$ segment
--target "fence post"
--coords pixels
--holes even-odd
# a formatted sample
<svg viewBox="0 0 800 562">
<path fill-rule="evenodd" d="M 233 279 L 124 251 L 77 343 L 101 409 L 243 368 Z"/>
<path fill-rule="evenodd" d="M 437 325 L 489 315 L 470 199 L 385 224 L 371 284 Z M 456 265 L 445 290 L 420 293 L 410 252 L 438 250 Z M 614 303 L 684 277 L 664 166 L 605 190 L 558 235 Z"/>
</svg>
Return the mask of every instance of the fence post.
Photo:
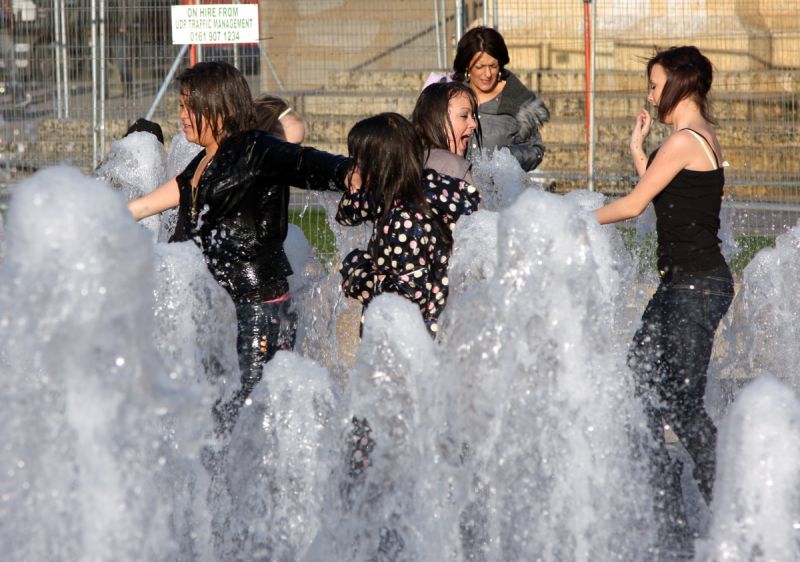
<svg viewBox="0 0 800 562">
<path fill-rule="evenodd" d="M 108 63 L 106 55 L 106 7 L 105 0 L 99 0 L 98 11 L 99 20 L 98 24 L 99 30 L 99 93 L 98 97 L 100 109 L 99 110 L 99 153 L 102 159 L 105 155 L 105 126 L 106 108 L 105 104 L 106 96 L 109 86 L 107 83 L 107 65 Z"/>
<path fill-rule="evenodd" d="M 150 108 L 145 116 L 146 119 L 151 120 L 162 98 L 169 86 L 183 58 L 190 47 L 188 44 L 184 44 L 175 58 L 171 67 L 167 74 L 152 103 Z"/>
<path fill-rule="evenodd" d="M 64 118 L 63 103 L 61 64 L 61 49 L 62 41 L 59 34 L 60 28 L 60 13 L 59 0 L 53 0 L 53 30 L 55 53 L 55 67 L 56 89 L 56 112 L 59 119 Z"/>
<path fill-rule="evenodd" d="M 595 133 L 594 99 L 595 93 L 595 63 L 593 23 L 591 17 L 595 12 L 592 0 L 583 0 L 584 6 L 584 39 L 585 61 L 585 110 L 586 118 L 585 122 L 587 146 L 587 186 L 590 191 L 594 191 L 594 157 L 595 145 L 594 141 Z"/>
<path fill-rule="evenodd" d="M 233 51 L 233 66 L 241 70 L 240 63 L 239 50 L 238 43 L 232 43 Z M 240 4 L 239 0 L 234 0 L 233 3 L 237 5 Z"/>
<path fill-rule="evenodd" d="M 455 28 L 456 35 L 455 39 L 457 44 L 464 32 L 464 0 L 455 0 L 455 20 L 456 30 Z"/>
<path fill-rule="evenodd" d="M 434 16 L 434 28 L 435 44 L 437 55 L 437 68 L 445 68 L 445 57 L 443 57 L 441 36 L 440 31 L 440 22 L 438 4 L 439 0 L 433 0 Z"/>
<path fill-rule="evenodd" d="M 97 58 L 97 42 L 98 38 L 97 19 L 97 5 L 96 0 L 91 0 L 90 6 L 91 14 L 91 60 L 92 90 L 92 168 L 96 168 L 98 164 L 98 129 L 97 125 L 98 117 L 97 96 L 98 86 L 97 67 L 98 63 Z"/>
<path fill-rule="evenodd" d="M 441 22 L 441 34 L 442 56 L 445 66 L 442 68 L 446 68 L 449 66 L 448 53 L 447 26 L 447 17 L 446 0 L 439 0 L 440 4 Z"/>
</svg>

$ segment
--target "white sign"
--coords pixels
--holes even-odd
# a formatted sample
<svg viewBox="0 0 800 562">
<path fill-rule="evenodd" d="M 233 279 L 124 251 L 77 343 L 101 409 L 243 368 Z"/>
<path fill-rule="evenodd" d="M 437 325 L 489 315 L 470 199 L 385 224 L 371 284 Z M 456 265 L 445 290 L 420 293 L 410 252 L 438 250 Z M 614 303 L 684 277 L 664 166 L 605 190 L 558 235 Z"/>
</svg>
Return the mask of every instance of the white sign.
<svg viewBox="0 0 800 562">
<path fill-rule="evenodd" d="M 171 7 L 173 44 L 210 44 L 233 43 L 258 43 L 259 37 L 258 4 L 210 4 L 208 5 L 183 5 Z"/>
</svg>

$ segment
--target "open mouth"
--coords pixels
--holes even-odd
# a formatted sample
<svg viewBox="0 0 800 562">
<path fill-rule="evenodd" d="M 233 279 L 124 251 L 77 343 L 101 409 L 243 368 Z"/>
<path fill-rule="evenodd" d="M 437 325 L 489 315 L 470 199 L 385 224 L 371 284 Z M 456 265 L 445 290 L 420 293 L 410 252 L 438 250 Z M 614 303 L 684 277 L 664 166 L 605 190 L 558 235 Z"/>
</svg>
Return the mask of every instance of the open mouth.
<svg viewBox="0 0 800 562">
<path fill-rule="evenodd" d="M 461 137 L 460 142 L 461 154 L 465 153 L 469 144 L 469 139 L 470 135 L 468 134 Z"/>
</svg>

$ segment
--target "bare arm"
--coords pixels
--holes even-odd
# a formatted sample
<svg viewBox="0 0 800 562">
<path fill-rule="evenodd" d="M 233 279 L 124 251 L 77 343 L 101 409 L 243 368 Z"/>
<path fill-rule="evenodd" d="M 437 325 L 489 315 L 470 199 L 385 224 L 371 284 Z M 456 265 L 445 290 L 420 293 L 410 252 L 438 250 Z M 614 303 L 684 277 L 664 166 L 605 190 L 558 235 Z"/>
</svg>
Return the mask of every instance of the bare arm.
<svg viewBox="0 0 800 562">
<path fill-rule="evenodd" d="M 128 203 L 128 208 L 135 220 L 140 220 L 178 206 L 180 198 L 178 184 L 176 178 L 172 179 L 146 195 Z"/>
<path fill-rule="evenodd" d="M 630 150 L 634 165 L 640 179 L 645 174 L 647 167 L 647 156 L 642 145 L 649 134 L 652 124 L 652 118 L 650 114 L 646 109 L 642 109 L 636 118 L 635 125 L 631 134 L 630 145 Z"/>
<path fill-rule="evenodd" d="M 639 216 L 656 195 L 661 192 L 678 173 L 689 164 L 691 154 L 691 140 L 685 134 L 673 134 L 660 148 L 653 162 L 630 193 L 610 203 L 595 211 L 596 218 L 602 224 L 606 224 L 620 221 Z"/>
</svg>

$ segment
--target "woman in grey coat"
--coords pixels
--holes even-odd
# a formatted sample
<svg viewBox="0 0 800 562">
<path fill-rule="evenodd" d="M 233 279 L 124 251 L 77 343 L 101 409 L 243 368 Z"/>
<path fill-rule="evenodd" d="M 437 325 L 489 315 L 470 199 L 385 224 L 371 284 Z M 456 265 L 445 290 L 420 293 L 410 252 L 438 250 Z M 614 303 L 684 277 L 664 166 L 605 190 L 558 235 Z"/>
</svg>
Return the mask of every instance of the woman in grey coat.
<svg viewBox="0 0 800 562">
<path fill-rule="evenodd" d="M 545 150 L 540 131 L 543 124 L 549 120 L 550 114 L 545 104 L 512 73 L 504 68 L 510 61 L 505 42 L 501 34 L 492 28 L 476 27 L 464 34 L 458 44 L 453 66 L 453 79 L 468 84 L 478 100 L 478 112 L 482 134 L 480 144 L 474 137 L 469 144 L 470 154 L 482 146 L 488 148 L 507 147 L 526 172 L 535 169 L 542 160 Z"/>
</svg>

